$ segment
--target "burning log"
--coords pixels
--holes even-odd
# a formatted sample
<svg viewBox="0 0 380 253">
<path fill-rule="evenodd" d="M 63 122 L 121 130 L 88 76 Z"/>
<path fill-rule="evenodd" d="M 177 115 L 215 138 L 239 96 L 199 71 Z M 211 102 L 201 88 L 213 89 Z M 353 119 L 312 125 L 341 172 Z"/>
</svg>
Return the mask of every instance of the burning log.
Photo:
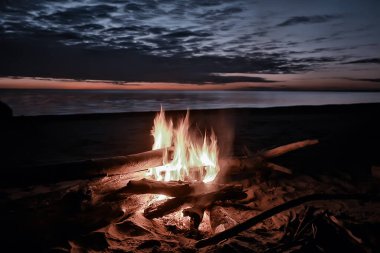
<svg viewBox="0 0 380 253">
<path fill-rule="evenodd" d="M 263 212 L 262 213 L 247 220 L 215 235 L 206 239 L 200 240 L 194 245 L 198 248 L 201 248 L 218 243 L 223 240 L 228 239 L 234 236 L 271 217 L 279 213 L 295 207 L 299 206 L 308 202 L 316 201 L 339 200 L 349 200 L 372 201 L 380 201 L 380 197 L 376 195 L 362 194 L 311 194 L 295 199 L 289 201 L 285 203 L 281 204 Z"/>
<path fill-rule="evenodd" d="M 32 173 L 23 178 L 33 178 L 33 182 L 53 182 L 80 179 L 87 179 L 93 177 L 109 175 L 115 175 L 136 172 L 146 170 L 152 167 L 161 166 L 163 162 L 163 157 L 167 152 L 171 152 L 171 149 L 164 148 L 131 155 L 100 158 L 64 163 L 39 166 L 28 168 L 22 168 L 23 171 Z"/>
<path fill-rule="evenodd" d="M 202 182 L 194 182 L 172 181 L 166 182 L 147 179 L 142 179 L 140 180 L 130 180 L 126 186 L 118 190 L 117 193 L 123 193 L 146 194 L 162 194 L 167 196 L 174 197 L 186 196 L 191 194 L 195 194 L 201 192 L 209 191 L 214 187 L 219 187 L 212 184 L 206 184 Z"/>
<path fill-rule="evenodd" d="M 136 194 L 160 194 L 165 195 L 171 197 L 181 197 L 191 195 L 197 195 L 209 192 L 220 190 L 229 186 L 225 184 L 219 184 L 199 182 L 169 181 L 168 182 L 162 181 L 158 181 L 144 178 L 140 180 L 130 180 L 125 187 L 122 187 L 113 194 L 123 194 L 127 193 Z"/>
<path fill-rule="evenodd" d="M 223 231 L 236 225 L 237 225 L 237 222 L 229 216 L 227 212 L 225 211 L 223 207 L 219 206 L 213 206 L 210 210 L 210 219 L 211 227 L 214 233 L 218 233 Z"/>
<path fill-rule="evenodd" d="M 180 209 L 183 205 L 187 204 L 192 205 L 193 209 L 185 209 L 184 214 L 191 217 L 194 221 L 194 223 L 199 225 L 198 220 L 202 220 L 204 213 L 200 214 L 200 210 L 204 210 L 203 211 L 217 201 L 222 201 L 236 199 L 242 199 L 246 197 L 246 195 L 243 191 L 242 186 L 234 185 L 230 185 L 217 190 L 211 192 L 194 195 L 188 195 L 180 197 L 173 198 L 168 200 L 163 203 L 156 206 L 150 207 L 144 210 L 144 216 L 149 219 L 161 217 L 176 211 Z"/>
<path fill-rule="evenodd" d="M 189 202 L 190 197 L 189 196 L 185 196 L 185 197 L 172 198 L 167 200 L 162 203 L 157 203 L 157 205 L 153 204 L 154 205 L 150 206 L 144 210 L 144 216 L 149 219 L 158 218 L 177 211 L 186 203 Z"/>
</svg>

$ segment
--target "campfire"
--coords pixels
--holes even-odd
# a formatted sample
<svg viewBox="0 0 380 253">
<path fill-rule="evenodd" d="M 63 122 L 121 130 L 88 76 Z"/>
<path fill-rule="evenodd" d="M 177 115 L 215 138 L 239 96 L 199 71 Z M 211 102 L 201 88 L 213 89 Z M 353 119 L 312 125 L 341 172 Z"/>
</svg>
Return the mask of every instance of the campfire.
<svg viewBox="0 0 380 253">
<path fill-rule="evenodd" d="M 160 193 L 159 197 L 154 198 L 148 204 L 144 211 L 144 216 L 149 219 L 158 218 L 173 213 L 172 218 L 182 220 L 181 224 L 186 224 L 185 217 L 190 217 L 191 229 L 197 229 L 202 221 L 206 209 L 215 202 L 225 200 L 246 198 L 241 186 L 237 185 L 218 185 L 213 183 L 220 169 L 219 167 L 217 139 L 212 129 L 208 135 L 205 131 L 203 135 L 191 129 L 189 110 L 184 117 L 180 119 L 174 124 L 172 119 L 166 119 L 165 112 L 161 107 L 161 110 L 154 119 L 154 123 L 151 134 L 154 138 L 154 142 L 152 150 L 164 150 L 162 160 L 162 165 L 149 168 L 145 179 L 138 181 L 130 181 L 127 186 L 127 191 L 138 193 Z"/>
<path fill-rule="evenodd" d="M 144 178 L 140 180 L 130 180 L 125 187 L 118 190 L 119 193 L 140 194 L 152 194 L 152 198 L 141 207 L 144 216 L 148 219 L 157 219 L 166 216 L 172 219 L 178 219 L 181 227 L 185 224 L 189 224 L 190 231 L 198 231 L 203 220 L 208 223 L 207 227 L 215 233 L 220 232 L 237 224 L 235 220 L 227 215 L 222 206 L 227 204 L 240 203 L 249 197 L 239 180 L 236 176 L 243 175 L 247 177 L 261 170 L 271 170 L 291 174 L 291 170 L 282 166 L 269 162 L 269 159 L 306 146 L 316 144 L 318 140 L 307 140 L 290 144 L 245 157 L 226 157 L 221 159 L 219 155 L 217 138 L 212 129 L 207 134 L 206 130 L 203 134 L 191 128 L 189 112 L 175 123 L 172 119 L 166 117 L 165 112 L 162 108 L 156 116 L 151 131 L 154 141 L 151 152 L 159 152 L 150 154 L 159 154 L 161 161 L 156 165 L 148 168 Z M 144 153 L 144 163 L 147 160 Z M 153 161 L 157 162 L 156 155 Z M 126 167 L 131 171 L 131 166 Z"/>
</svg>

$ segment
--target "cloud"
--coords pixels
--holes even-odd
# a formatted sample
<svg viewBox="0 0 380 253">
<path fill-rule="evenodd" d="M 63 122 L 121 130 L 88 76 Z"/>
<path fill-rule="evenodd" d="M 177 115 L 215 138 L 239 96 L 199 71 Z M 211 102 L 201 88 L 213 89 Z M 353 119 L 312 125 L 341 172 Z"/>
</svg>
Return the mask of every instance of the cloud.
<svg viewBox="0 0 380 253">
<path fill-rule="evenodd" d="M 291 3 L 284 5 L 278 5 L 268 1 L 234 1 L 214 0 L 206 1 L 108 0 L 66 1 L 62 0 L 16 1 L 0 1 L 0 75 L 19 75 L 89 79 L 103 79 L 133 81 L 167 81 L 192 83 L 259 82 L 270 82 L 270 80 L 254 79 L 210 77 L 213 72 L 297 73 L 307 71 L 315 71 L 324 66 L 334 67 L 342 62 L 358 59 L 349 63 L 379 63 L 379 58 L 364 59 L 370 50 L 376 52 L 379 44 L 377 36 L 364 36 L 360 29 L 374 33 L 378 23 L 376 19 L 362 18 L 359 24 L 353 25 L 353 16 L 363 17 L 362 11 L 351 8 L 349 4 L 341 4 L 337 10 L 342 13 L 352 13 L 352 16 L 325 15 L 331 4 L 327 0 L 323 3 Z M 295 26 L 299 24 L 313 24 L 326 23 L 315 29 Z M 376 45 L 371 48 L 352 48 L 359 43 Z M 330 26 L 328 22 L 339 18 L 342 23 Z M 294 6 L 301 7 L 296 12 Z"/>
<path fill-rule="evenodd" d="M 363 59 L 352 61 L 346 62 L 342 64 L 364 64 L 369 63 L 380 64 L 380 58 L 365 58 L 367 59 Z"/>
<path fill-rule="evenodd" d="M 196 37 L 206 37 L 211 36 L 211 34 L 206 32 L 202 32 L 185 30 L 178 30 L 169 33 L 163 36 L 168 37 L 172 37 L 176 38 L 189 37 L 193 36 Z"/>
<path fill-rule="evenodd" d="M 362 81 L 369 82 L 380 83 L 380 78 L 348 78 L 348 80 L 357 81 Z"/>
<path fill-rule="evenodd" d="M 342 60 L 342 57 L 335 57 L 329 56 L 331 57 L 324 56 L 322 57 L 306 57 L 298 59 L 294 59 L 292 62 L 297 63 L 302 63 L 309 64 L 313 63 L 317 64 L 321 63 L 338 62 Z"/>
<path fill-rule="evenodd" d="M 298 16 L 292 17 L 277 25 L 279 27 L 289 26 L 301 24 L 309 24 L 322 23 L 330 21 L 338 18 L 340 16 L 332 15 L 315 15 L 313 16 Z"/>
<path fill-rule="evenodd" d="M 243 11 L 240 7 L 226 7 L 228 8 L 220 9 L 212 9 L 203 11 L 197 14 L 196 13 L 196 17 L 204 19 L 210 21 L 220 21 L 224 19 L 228 19 L 229 16 L 233 16 L 235 14 L 239 13 Z"/>
<path fill-rule="evenodd" d="M 209 73 L 243 72 L 272 73 L 286 73 L 298 71 L 305 67 L 302 63 L 295 65 L 278 55 L 264 55 L 248 58 L 244 56 L 238 57 L 209 56 L 187 57 L 180 54 L 171 56 L 150 55 L 139 49 L 105 49 L 99 48 L 85 49 L 80 46 L 67 46 L 57 43 L 27 40 L 12 40 L 4 42 L 0 40 L 0 47 L 5 50 L 0 50 L 0 76 L 35 76 L 61 78 L 107 80 L 116 80 L 132 82 L 166 82 L 199 83 L 256 82 L 273 82 L 262 78 L 252 77 L 227 77 L 213 76 Z"/>
<path fill-rule="evenodd" d="M 277 81 L 271 80 L 260 77 L 256 77 L 238 76 L 229 76 L 211 75 L 207 75 L 209 76 L 203 78 L 205 84 L 206 83 L 212 83 L 219 84 L 223 83 L 242 82 L 261 83 L 270 83 L 279 82 Z"/>
</svg>

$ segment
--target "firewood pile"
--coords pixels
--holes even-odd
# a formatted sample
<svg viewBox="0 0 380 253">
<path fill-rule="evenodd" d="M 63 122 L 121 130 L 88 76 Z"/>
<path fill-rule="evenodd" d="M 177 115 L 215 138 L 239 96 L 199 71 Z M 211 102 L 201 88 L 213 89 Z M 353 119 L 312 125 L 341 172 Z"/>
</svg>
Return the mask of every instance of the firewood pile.
<svg viewBox="0 0 380 253">
<path fill-rule="evenodd" d="M 203 219 L 205 210 L 210 211 L 211 219 L 211 223 L 215 228 L 221 225 L 230 224 L 225 227 L 231 227 L 231 225 L 237 223 L 230 219 L 222 209 L 216 207 L 228 203 L 232 203 L 246 199 L 248 196 L 244 191 L 243 186 L 239 184 L 219 184 L 215 183 L 191 182 L 173 181 L 165 182 L 146 179 L 140 180 L 130 180 L 127 185 L 110 194 L 107 198 L 121 199 L 124 194 L 161 194 L 171 198 L 164 201 L 154 203 L 144 210 L 144 216 L 149 219 L 159 218 L 182 209 L 183 215 L 190 217 L 191 230 L 197 229 Z M 269 159 L 279 156 L 291 151 L 311 145 L 317 144 L 318 140 L 305 140 L 261 152 L 255 155 L 238 158 L 236 157 L 222 159 L 222 167 L 228 172 L 221 174 L 223 178 L 215 181 L 226 181 L 225 178 L 238 174 L 243 175 L 247 178 L 252 177 L 252 173 L 264 169 L 269 169 L 288 174 L 292 174 L 291 170 L 282 166 L 269 162 Z"/>
</svg>

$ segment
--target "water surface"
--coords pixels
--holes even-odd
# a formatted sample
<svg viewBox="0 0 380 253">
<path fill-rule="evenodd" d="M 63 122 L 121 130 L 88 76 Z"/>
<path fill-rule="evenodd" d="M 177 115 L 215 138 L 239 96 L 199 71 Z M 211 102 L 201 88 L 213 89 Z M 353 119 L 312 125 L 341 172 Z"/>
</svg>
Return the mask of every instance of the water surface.
<svg viewBox="0 0 380 253">
<path fill-rule="evenodd" d="M 380 103 L 380 92 L 340 92 L 274 91 L 140 91 L 118 90 L 0 90 L 0 99 L 12 107 L 15 115 L 51 115 L 95 113 L 130 112 L 155 111 L 159 110 L 161 104 L 167 110 L 200 109 L 239 108 L 255 108 L 306 105 L 344 104 L 367 103 Z"/>
</svg>

